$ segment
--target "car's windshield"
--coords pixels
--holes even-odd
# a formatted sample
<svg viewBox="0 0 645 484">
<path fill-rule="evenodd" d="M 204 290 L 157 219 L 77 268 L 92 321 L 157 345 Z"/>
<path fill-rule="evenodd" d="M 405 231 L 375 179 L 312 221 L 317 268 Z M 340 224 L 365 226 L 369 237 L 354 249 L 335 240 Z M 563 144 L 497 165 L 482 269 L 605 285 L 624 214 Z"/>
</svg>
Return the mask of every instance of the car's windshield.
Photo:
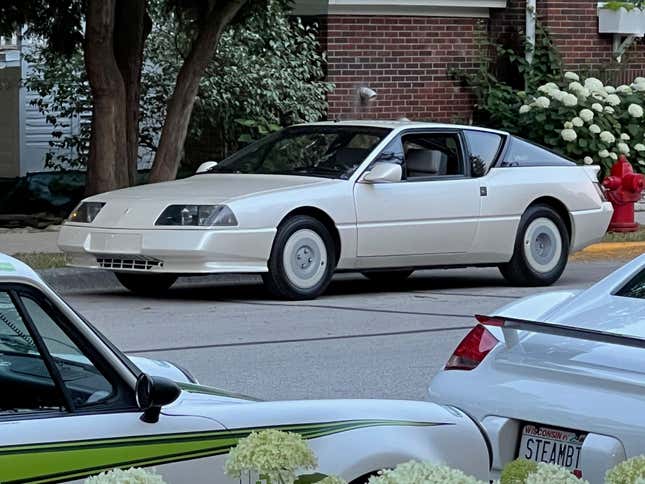
<svg viewBox="0 0 645 484">
<path fill-rule="evenodd" d="M 358 167 L 381 141 L 388 135 L 390 129 L 358 126 L 309 125 L 286 128 L 246 147 L 209 170 L 210 173 L 279 174 L 311 176 L 346 179 L 350 177 Z"/>
</svg>

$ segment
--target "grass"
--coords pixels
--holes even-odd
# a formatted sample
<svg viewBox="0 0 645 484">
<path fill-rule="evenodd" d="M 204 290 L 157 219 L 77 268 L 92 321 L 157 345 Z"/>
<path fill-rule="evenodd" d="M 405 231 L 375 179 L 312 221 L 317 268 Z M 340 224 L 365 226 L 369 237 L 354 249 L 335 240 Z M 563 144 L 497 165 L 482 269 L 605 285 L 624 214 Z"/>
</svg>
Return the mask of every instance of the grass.
<svg viewBox="0 0 645 484">
<path fill-rule="evenodd" d="M 68 258 L 62 253 L 19 253 L 11 256 L 22 261 L 31 267 L 36 270 L 52 269 L 65 267 L 68 262 Z"/>
<path fill-rule="evenodd" d="M 638 231 L 634 232 L 623 233 L 613 232 L 608 232 L 603 239 L 603 242 L 628 242 L 645 241 L 645 226 L 641 226 Z"/>
</svg>

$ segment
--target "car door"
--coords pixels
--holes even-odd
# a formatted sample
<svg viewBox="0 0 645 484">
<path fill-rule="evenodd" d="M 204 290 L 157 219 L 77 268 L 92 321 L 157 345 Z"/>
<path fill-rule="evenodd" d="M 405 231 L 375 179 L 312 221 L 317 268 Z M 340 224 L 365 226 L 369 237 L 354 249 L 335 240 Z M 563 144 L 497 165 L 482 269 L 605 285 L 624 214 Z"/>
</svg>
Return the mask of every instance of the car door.
<svg viewBox="0 0 645 484">
<path fill-rule="evenodd" d="M 154 465 L 170 479 L 181 483 L 181 476 L 190 475 L 194 477 L 193 482 L 211 482 L 214 476 L 223 477 L 221 462 L 208 464 L 205 460 L 186 460 L 212 455 L 213 441 L 202 437 L 218 433 L 223 427 L 218 422 L 200 417 L 162 414 L 155 424 L 142 422 L 135 401 L 133 389 L 127 386 L 108 361 L 90 348 L 87 342 L 56 307 L 35 289 L 17 284 L 0 284 L 0 483 L 33 482 L 68 482 L 111 468 Z"/>
<path fill-rule="evenodd" d="M 461 133 L 457 130 L 412 130 L 404 132 L 386 147 L 376 161 L 402 162 L 403 174 L 401 182 L 383 183 L 366 183 L 359 180 L 356 184 L 354 193 L 357 216 L 357 257 L 402 256 L 460 253 L 468 252 L 472 245 L 477 229 L 480 210 L 480 181 L 470 177 L 470 168 L 466 162 L 466 153 Z"/>
</svg>

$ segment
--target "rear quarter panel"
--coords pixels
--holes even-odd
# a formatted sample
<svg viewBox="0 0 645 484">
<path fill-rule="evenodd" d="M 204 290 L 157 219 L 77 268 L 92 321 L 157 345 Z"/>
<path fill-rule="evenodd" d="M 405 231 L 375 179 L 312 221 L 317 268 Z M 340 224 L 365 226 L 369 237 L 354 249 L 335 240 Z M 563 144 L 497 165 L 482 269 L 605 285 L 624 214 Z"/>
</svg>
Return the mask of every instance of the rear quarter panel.
<svg viewBox="0 0 645 484">
<path fill-rule="evenodd" d="M 575 238 L 575 213 L 591 210 L 600 210 L 602 206 L 600 198 L 583 168 L 574 166 L 538 166 L 534 167 L 515 167 L 493 168 L 481 180 L 487 191 L 487 196 L 481 197 L 481 221 L 474 251 L 484 254 L 494 255 L 508 260 L 512 256 L 515 239 L 521 216 L 532 203 L 542 197 L 549 197 L 559 200 L 569 212 Z M 599 219 L 598 233 L 604 233 L 606 227 L 601 227 L 603 222 Z M 579 245 L 572 240 L 572 247 Z"/>
</svg>

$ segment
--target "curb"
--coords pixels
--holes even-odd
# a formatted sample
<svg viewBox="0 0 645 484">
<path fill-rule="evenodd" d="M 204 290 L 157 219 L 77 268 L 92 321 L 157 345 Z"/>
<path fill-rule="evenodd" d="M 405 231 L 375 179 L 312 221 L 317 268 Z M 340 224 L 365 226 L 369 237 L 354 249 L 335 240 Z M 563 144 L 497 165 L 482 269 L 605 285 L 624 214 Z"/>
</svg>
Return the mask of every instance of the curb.
<svg viewBox="0 0 645 484">
<path fill-rule="evenodd" d="M 634 241 L 636 242 L 604 242 L 591 245 L 582 250 L 582 252 L 609 252 L 626 249 L 633 249 L 642 248 L 645 252 L 645 242 Z"/>
</svg>

